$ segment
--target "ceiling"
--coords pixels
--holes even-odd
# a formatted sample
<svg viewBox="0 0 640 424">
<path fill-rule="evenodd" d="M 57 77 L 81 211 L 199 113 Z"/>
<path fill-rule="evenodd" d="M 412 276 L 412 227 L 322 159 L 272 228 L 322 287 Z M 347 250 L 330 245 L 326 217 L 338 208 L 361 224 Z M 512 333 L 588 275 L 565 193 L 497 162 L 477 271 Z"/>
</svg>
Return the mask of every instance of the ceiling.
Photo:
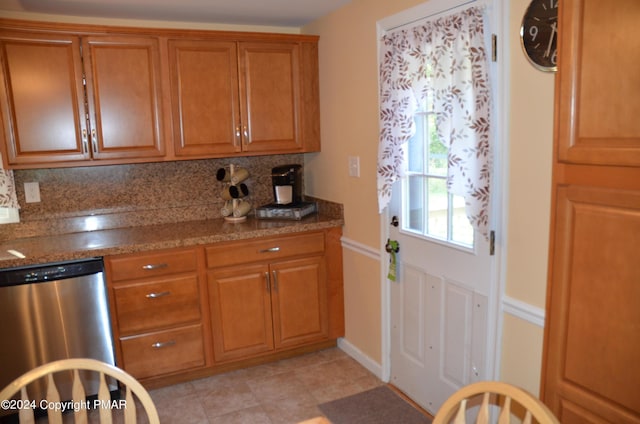
<svg viewBox="0 0 640 424">
<path fill-rule="evenodd" d="M 0 0 L 0 17 L 3 11 L 16 12 L 23 12 L 105 18 L 151 20 L 186 22 L 295 27 L 299 27 L 331 12 L 350 2 L 352 0 Z"/>
</svg>

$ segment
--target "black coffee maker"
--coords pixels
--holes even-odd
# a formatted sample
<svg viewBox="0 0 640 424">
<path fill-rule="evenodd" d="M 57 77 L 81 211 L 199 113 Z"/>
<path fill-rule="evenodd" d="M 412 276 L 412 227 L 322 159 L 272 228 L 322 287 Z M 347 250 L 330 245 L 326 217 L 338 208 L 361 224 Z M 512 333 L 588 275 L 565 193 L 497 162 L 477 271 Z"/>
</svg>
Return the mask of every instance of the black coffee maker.
<svg viewBox="0 0 640 424">
<path fill-rule="evenodd" d="M 293 164 L 289 165 L 283 165 L 272 168 L 272 181 L 274 200 L 275 204 L 282 205 L 289 205 L 293 206 L 302 202 L 302 166 L 298 164 Z"/>
<path fill-rule="evenodd" d="M 271 173 L 274 202 L 255 209 L 256 217 L 260 219 L 289 219 L 300 220 L 306 216 L 317 212 L 317 206 L 316 202 L 308 201 L 303 201 L 302 172 L 302 166 L 298 164 L 290 164 L 273 167 Z"/>
</svg>

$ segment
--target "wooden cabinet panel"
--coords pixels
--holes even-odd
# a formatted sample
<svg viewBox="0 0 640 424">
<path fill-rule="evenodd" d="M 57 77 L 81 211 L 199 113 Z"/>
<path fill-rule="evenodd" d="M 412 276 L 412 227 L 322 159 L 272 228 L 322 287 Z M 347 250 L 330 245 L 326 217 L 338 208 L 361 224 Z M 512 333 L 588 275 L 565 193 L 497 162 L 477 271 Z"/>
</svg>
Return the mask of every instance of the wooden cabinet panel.
<svg viewBox="0 0 640 424">
<path fill-rule="evenodd" d="M 208 267 L 224 266 L 259 261 L 272 261 L 281 258 L 299 255 L 305 255 L 321 253 L 324 251 L 324 237 L 323 233 L 309 233 L 290 236 L 285 236 L 236 242 L 220 243 L 206 248 L 207 264 Z"/>
<path fill-rule="evenodd" d="M 83 39 L 83 51 L 88 88 L 87 93 L 90 118 L 94 123 L 91 132 L 91 141 L 94 159 L 106 159 L 136 157 L 163 156 L 165 150 L 162 119 L 159 46 L 156 37 L 127 37 L 87 37 Z"/>
<path fill-rule="evenodd" d="M 168 40 L 174 135 L 174 148 L 177 156 L 217 155 L 224 153 L 232 153 L 241 151 L 240 136 L 240 112 L 238 86 L 237 43 L 205 40 Z"/>
<path fill-rule="evenodd" d="M 113 288 L 120 335 L 129 335 L 149 330 L 171 326 L 176 326 L 200 321 L 201 317 L 200 308 L 200 297 L 197 277 L 192 276 L 158 279 L 151 282 L 118 284 Z"/>
<path fill-rule="evenodd" d="M 578 404 L 587 405 L 604 416 L 617 417 L 613 422 L 639 422 L 622 418 L 625 410 L 634 411 L 640 419 L 640 364 L 637 360 L 640 356 L 640 307 L 640 269 L 637 265 L 638 249 L 640 242 L 640 192 L 617 191 L 595 188 L 570 186 L 558 188 L 556 204 L 556 219 L 552 278 L 554 283 L 550 288 L 550 316 L 554 317 L 554 324 L 549 330 L 549 338 L 557 342 L 548 346 L 548 389 L 558 394 L 547 399 L 557 402 L 563 398 Z M 612 400 L 615 404 L 607 405 Z"/>
<path fill-rule="evenodd" d="M 137 378 L 156 378 L 163 375 L 205 367 L 211 354 L 206 301 L 202 292 L 206 293 L 206 287 L 199 277 L 199 255 L 196 248 L 183 248 L 155 252 L 106 257 L 105 263 L 117 362 L 122 367 Z"/>
<path fill-rule="evenodd" d="M 0 37 L 1 64 L 0 73 L 0 104 L 4 131 L 3 135 L 7 149 L 7 161 L 10 165 L 49 162 L 85 160 L 89 154 L 83 150 L 83 140 L 82 135 L 87 133 L 87 124 L 84 118 L 84 89 L 82 83 L 82 60 L 80 56 L 80 37 L 71 36 L 4 32 Z"/>
<path fill-rule="evenodd" d="M 139 379 L 191 369 L 204 366 L 205 362 L 204 347 L 201 324 L 124 338 L 121 340 L 123 357 L 126 371 Z"/>
<path fill-rule="evenodd" d="M 640 3 L 634 0 L 607 2 L 592 0 L 565 0 L 559 3 L 559 69 L 556 82 L 556 131 L 553 179 L 549 272 L 541 396 L 563 423 L 640 424 L 640 337 L 640 269 L 638 265 L 638 247 L 640 243 L 640 125 L 637 116 L 640 100 L 631 94 L 640 90 L 640 75 L 636 67 L 640 60 L 640 28 L 637 24 L 640 13 Z"/>
<path fill-rule="evenodd" d="M 195 250 L 191 249 L 184 250 L 152 252 L 147 254 L 139 254 L 120 256 L 109 258 L 110 265 L 109 274 L 111 281 L 118 281 L 129 280 L 187 272 L 193 272 L 197 270 L 197 256 Z"/>
<path fill-rule="evenodd" d="M 273 284 L 272 297 L 274 324 L 274 334 L 276 347 L 285 347 L 297 345 L 310 340 L 316 340 L 328 337 L 327 298 L 327 291 L 325 265 L 322 256 L 276 263 L 271 266 L 271 272 Z"/>
<path fill-rule="evenodd" d="M 640 166 L 640 120 L 637 115 L 640 108 L 640 73 L 637 68 L 640 61 L 640 28 L 637 23 L 640 16 L 640 3 L 636 0 L 616 0 L 614 8 L 610 3 L 596 0 L 568 0 L 561 3 L 560 12 L 561 17 L 559 47 L 561 54 L 557 84 L 558 98 L 557 109 L 558 154 L 561 161 L 571 163 L 621 165 Z"/>
<path fill-rule="evenodd" d="M 280 44 L 258 43 L 240 43 L 240 94 L 242 99 L 243 133 L 247 135 L 243 139 L 243 150 L 250 152 L 296 151 L 303 149 L 300 134 L 300 107 L 301 92 L 299 47 L 297 43 Z"/>
<path fill-rule="evenodd" d="M 212 325 L 214 340 L 214 355 L 216 361 L 223 361 L 231 359 L 245 357 L 274 350 L 271 311 L 270 283 L 267 265 L 254 265 L 246 267 L 235 267 L 212 271 L 208 272 L 208 283 Z"/>
<path fill-rule="evenodd" d="M 2 20 L 0 83 L 0 112 L 2 116 L 4 146 L 10 167 L 17 168 L 54 167 L 125 163 L 248 155 L 311 152 L 320 151 L 319 84 L 317 37 L 311 36 L 205 31 L 148 30 L 77 25 L 66 25 Z"/>
<path fill-rule="evenodd" d="M 239 359 L 276 350 L 289 348 L 329 339 L 329 280 L 324 252 L 324 234 L 316 232 L 251 241 L 238 241 L 213 245 L 206 248 L 208 265 L 211 269 L 208 274 L 210 304 L 215 356 L 216 361 Z M 343 333 L 330 335 L 337 338 Z"/>
</svg>

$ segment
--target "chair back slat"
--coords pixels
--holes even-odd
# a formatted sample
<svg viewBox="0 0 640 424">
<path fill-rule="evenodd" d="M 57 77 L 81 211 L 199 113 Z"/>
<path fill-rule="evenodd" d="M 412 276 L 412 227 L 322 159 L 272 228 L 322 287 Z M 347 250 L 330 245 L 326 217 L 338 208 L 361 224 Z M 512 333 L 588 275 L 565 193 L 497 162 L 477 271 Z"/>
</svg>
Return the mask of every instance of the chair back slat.
<svg viewBox="0 0 640 424">
<path fill-rule="evenodd" d="M 98 398 L 101 402 L 108 401 L 111 399 L 110 393 L 105 377 L 104 373 L 100 373 L 100 380 L 98 394 Z M 112 416 L 110 408 L 100 408 L 100 424 L 112 424 Z"/>
<path fill-rule="evenodd" d="M 80 378 L 78 370 L 73 370 L 73 372 L 72 398 L 74 402 L 83 402 L 86 400 L 86 396 L 85 391 Z M 87 424 L 87 409 L 83 407 L 81 408 L 76 408 L 74 411 L 74 424 Z"/>
<path fill-rule="evenodd" d="M 60 402 L 60 396 L 58 391 L 52 374 L 49 374 L 47 380 L 47 387 L 46 398 L 49 403 L 55 404 Z M 62 424 L 62 414 L 60 408 L 54 408 L 48 407 L 47 412 L 48 420 L 50 424 Z"/>
<path fill-rule="evenodd" d="M 20 423 L 30 424 L 34 424 L 34 416 L 33 409 L 29 408 L 21 408 L 19 411 L 19 419 Z M 21 400 L 25 402 L 29 401 L 28 395 L 26 389 L 26 385 L 20 389 L 21 395 Z"/>
<path fill-rule="evenodd" d="M 453 424 L 466 424 L 466 399 L 463 399 L 460 403 L 458 411 L 453 422 Z"/>
<path fill-rule="evenodd" d="M 498 423 L 499 424 L 509 424 L 511 420 L 511 399 L 508 395 L 505 399 L 504 404 L 500 412 Z"/>
<path fill-rule="evenodd" d="M 527 411 L 524 419 L 522 424 L 532 424 L 532 415 L 530 411 Z"/>
<path fill-rule="evenodd" d="M 483 398 L 480 408 L 479 408 L 476 420 L 476 424 L 489 424 L 489 407 L 490 393 L 484 393 Z"/>
<path fill-rule="evenodd" d="M 125 424 L 135 424 L 137 419 L 136 416 L 136 410 L 135 401 L 129 387 L 126 387 L 126 394 L 125 398 L 126 402 L 125 416 L 124 418 Z"/>
</svg>

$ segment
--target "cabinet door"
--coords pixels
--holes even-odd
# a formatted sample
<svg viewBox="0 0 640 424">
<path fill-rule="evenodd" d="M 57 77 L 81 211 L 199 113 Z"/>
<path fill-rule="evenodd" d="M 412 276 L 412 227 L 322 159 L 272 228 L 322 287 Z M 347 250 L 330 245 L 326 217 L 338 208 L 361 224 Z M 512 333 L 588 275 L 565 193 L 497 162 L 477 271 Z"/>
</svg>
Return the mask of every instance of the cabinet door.
<svg viewBox="0 0 640 424">
<path fill-rule="evenodd" d="M 220 361 L 248 357 L 252 355 L 273 350 L 273 335 L 271 313 L 270 285 L 268 269 L 266 265 L 230 267 L 211 271 L 208 274 L 208 284 L 215 360 Z"/>
<path fill-rule="evenodd" d="M 274 333 L 276 348 L 293 346 L 314 340 L 319 340 L 328 337 L 327 298 L 326 275 L 323 257 L 320 256 L 276 263 L 271 265 L 272 285 L 272 299 L 274 323 Z"/>
<path fill-rule="evenodd" d="M 295 43 L 240 43 L 239 51 L 240 65 L 240 89 L 243 126 L 243 150 L 250 152 L 276 152 L 283 151 L 294 152 L 302 149 L 300 137 L 300 78 L 299 45 Z"/>
<path fill-rule="evenodd" d="M 87 134 L 87 125 L 84 116 L 84 91 L 82 83 L 82 61 L 80 55 L 80 41 L 78 37 L 71 36 L 4 32 L 0 39 L 1 60 L 0 75 L 0 103 L 4 138 L 7 149 L 8 163 L 14 165 L 52 162 L 85 160 L 89 155 L 83 148 L 83 134 Z"/>
<path fill-rule="evenodd" d="M 237 46 L 236 42 L 226 42 L 187 40 L 170 40 L 168 44 L 169 52 L 174 141 L 175 154 L 180 156 L 215 155 L 225 153 L 232 153 L 240 151 L 240 109 L 238 101 Z"/>
<path fill-rule="evenodd" d="M 640 243 L 640 122 L 638 115 L 640 100 L 633 93 L 640 91 L 640 43 L 640 28 L 637 24 L 640 13 L 640 2 L 633 0 L 607 2 L 592 0 L 563 0 L 559 5 L 559 68 L 556 83 L 556 152 L 553 176 L 550 257 L 541 396 L 563 424 L 640 424 L 640 337 L 640 269 L 638 265 L 638 247 Z"/>
<path fill-rule="evenodd" d="M 159 48 L 157 39 L 150 37 L 106 37 L 88 37 L 83 40 L 83 51 L 87 84 L 87 94 L 90 118 L 92 125 L 90 137 L 94 159 L 138 158 L 164 156 L 163 121 L 162 117 Z"/>
<path fill-rule="evenodd" d="M 638 247 L 640 243 L 640 191 L 612 190 L 588 187 L 564 186 L 558 188 L 555 219 L 554 252 L 552 259 L 549 314 L 550 320 L 547 328 L 545 401 L 549 403 L 562 423 L 573 424 L 609 422 L 614 423 L 640 423 L 640 338 L 640 268 L 638 264 Z"/>
<path fill-rule="evenodd" d="M 640 95 L 640 27 L 638 23 L 640 16 L 640 3 L 636 0 L 620 0 L 613 2 L 589 0 L 566 0 L 560 4 L 560 17 L 559 47 L 560 55 L 557 88 L 559 93 L 556 114 L 559 159 L 563 162 L 582 164 L 640 166 Z"/>
</svg>

